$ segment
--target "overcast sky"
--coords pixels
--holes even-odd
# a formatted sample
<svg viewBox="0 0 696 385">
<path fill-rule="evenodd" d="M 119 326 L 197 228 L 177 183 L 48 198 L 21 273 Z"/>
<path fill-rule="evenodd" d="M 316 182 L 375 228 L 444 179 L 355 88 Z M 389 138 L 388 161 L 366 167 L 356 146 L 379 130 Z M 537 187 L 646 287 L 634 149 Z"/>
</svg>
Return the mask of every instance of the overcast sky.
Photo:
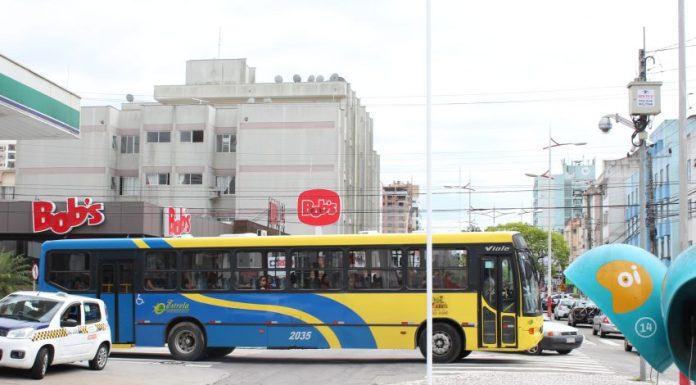
<svg viewBox="0 0 696 385">
<path fill-rule="evenodd" d="M 523 215 L 519 209 L 531 207 L 533 180 L 524 173 L 544 173 L 548 168 L 548 152 L 542 150 L 551 135 L 559 142 L 588 142 L 584 147 L 565 146 L 553 150 L 553 173 L 561 172 L 561 159 L 597 161 L 620 158 L 630 149 L 630 131 L 619 126 L 605 136 L 596 128 L 600 116 L 609 113 L 629 114 L 627 84 L 637 76 L 638 51 L 643 45 L 643 27 L 646 32 L 645 44 L 650 56 L 648 80 L 662 81 L 662 112 L 652 125 L 678 117 L 677 44 L 677 1 L 633 0 L 538 1 L 492 0 L 480 1 L 432 0 L 433 184 L 434 230 L 445 231 L 468 219 L 468 194 L 460 196 L 442 186 L 459 184 L 473 181 L 472 206 L 478 209 L 497 209 L 496 224 L 516 220 L 531 221 L 531 214 Z M 412 181 L 425 187 L 425 24 L 425 1 L 398 0 L 306 1 L 60 1 L 4 0 L 0 52 L 83 97 L 83 105 L 120 105 L 128 92 L 140 100 L 152 100 L 153 85 L 183 84 L 187 59 L 247 58 L 247 64 L 256 68 L 256 82 L 271 82 L 278 73 L 288 80 L 296 73 L 302 76 L 337 73 L 352 85 L 374 120 L 376 150 L 382 158 L 381 180 L 385 185 L 396 180 Z M 696 14 L 692 2 L 686 1 L 686 46 L 696 46 Z M 696 78 L 695 47 L 687 47 L 687 92 L 692 92 Z M 493 217 L 476 214 L 472 218 L 481 228 L 492 224 Z M 696 105 L 693 95 L 687 105 Z"/>
</svg>

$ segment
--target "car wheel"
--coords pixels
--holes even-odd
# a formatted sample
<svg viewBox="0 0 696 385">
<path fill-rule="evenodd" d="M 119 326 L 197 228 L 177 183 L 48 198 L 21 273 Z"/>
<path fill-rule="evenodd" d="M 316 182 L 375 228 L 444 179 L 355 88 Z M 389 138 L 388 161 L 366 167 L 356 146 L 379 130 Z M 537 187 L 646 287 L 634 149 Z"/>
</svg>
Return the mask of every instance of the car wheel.
<svg viewBox="0 0 696 385">
<path fill-rule="evenodd" d="M 49 351 L 47 347 L 42 347 L 38 352 L 33 365 L 31 369 L 31 377 L 35 379 L 41 379 L 45 376 L 49 363 L 50 359 L 50 355 Z"/>
<path fill-rule="evenodd" d="M 433 362 L 440 363 L 449 363 L 455 361 L 461 353 L 462 347 L 462 342 L 461 338 L 454 328 L 448 324 L 444 323 L 436 323 L 433 325 L 432 348 L 432 352 Z M 426 339 L 427 329 L 424 329 L 421 333 L 419 340 L 419 345 L 421 352 L 425 358 L 427 354 L 426 349 L 427 344 Z"/>
<path fill-rule="evenodd" d="M 632 345 L 629 344 L 627 340 L 624 340 L 624 350 L 627 352 L 631 352 L 633 349 Z"/>
<path fill-rule="evenodd" d="M 203 358 L 205 351 L 205 340 L 202 332 L 199 327 L 192 323 L 188 322 L 183 322 L 176 325 L 171 331 L 168 338 L 168 347 L 173 357 L 178 360 L 187 361 L 193 361 Z"/>
<path fill-rule="evenodd" d="M 527 350 L 527 353 L 535 355 L 541 355 L 542 351 L 542 350 L 539 345 L 537 345 Z"/>
<path fill-rule="evenodd" d="M 99 347 L 93 359 L 89 361 L 89 365 L 90 369 L 95 370 L 102 370 L 106 365 L 108 360 L 109 354 L 109 349 L 107 343 L 102 343 Z"/>
<path fill-rule="evenodd" d="M 606 337 L 606 333 L 602 331 L 600 331 L 599 334 L 600 338 L 604 338 Z"/>
<path fill-rule="evenodd" d="M 215 348 L 208 348 L 206 352 L 208 358 L 220 358 L 226 356 L 236 349 L 233 347 L 217 347 Z"/>
<path fill-rule="evenodd" d="M 568 350 L 557 350 L 557 353 L 561 355 L 565 355 L 569 354 L 572 350 L 572 349 Z"/>
<path fill-rule="evenodd" d="M 592 334 L 596 336 L 598 334 L 597 330 L 593 327 Z"/>
</svg>

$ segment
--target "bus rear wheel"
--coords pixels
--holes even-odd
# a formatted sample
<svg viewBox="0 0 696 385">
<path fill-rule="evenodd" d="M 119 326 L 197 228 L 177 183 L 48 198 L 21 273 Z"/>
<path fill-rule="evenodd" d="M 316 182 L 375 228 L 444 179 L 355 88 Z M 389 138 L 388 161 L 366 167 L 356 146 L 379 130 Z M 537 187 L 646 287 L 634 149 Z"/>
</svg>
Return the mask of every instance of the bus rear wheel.
<svg viewBox="0 0 696 385">
<path fill-rule="evenodd" d="M 436 323 L 433 325 L 432 348 L 433 362 L 440 363 L 449 363 L 454 361 L 459 358 L 462 353 L 462 342 L 461 338 L 455 329 L 451 325 L 444 323 Z M 419 340 L 419 346 L 422 354 L 425 358 L 427 354 L 427 340 L 426 342 L 427 329 L 424 329 L 421 333 Z"/>
<path fill-rule="evenodd" d="M 183 322 L 174 326 L 170 332 L 167 341 L 170 352 L 175 359 L 185 361 L 193 361 L 201 359 L 204 355 L 206 351 L 205 346 L 205 340 L 201 329 L 196 325 L 190 322 Z"/>
</svg>

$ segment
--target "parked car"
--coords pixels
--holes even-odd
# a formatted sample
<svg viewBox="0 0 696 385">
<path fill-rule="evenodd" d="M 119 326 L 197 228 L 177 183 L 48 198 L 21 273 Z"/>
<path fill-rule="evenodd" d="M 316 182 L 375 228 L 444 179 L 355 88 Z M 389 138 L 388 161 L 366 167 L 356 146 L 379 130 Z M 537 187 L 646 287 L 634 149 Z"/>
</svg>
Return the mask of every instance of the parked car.
<svg viewBox="0 0 696 385">
<path fill-rule="evenodd" d="M 575 326 L 582 323 L 587 324 L 593 324 L 593 320 L 595 316 L 601 312 L 599 308 L 591 301 L 578 301 L 568 315 L 568 325 Z"/>
<path fill-rule="evenodd" d="M 593 335 L 599 334 L 600 337 L 603 338 L 608 334 L 617 334 L 623 336 L 622 332 L 613 324 L 607 315 L 600 313 L 593 318 Z"/>
<path fill-rule="evenodd" d="M 563 318 L 567 318 L 569 313 L 574 305 L 576 300 L 572 298 L 564 298 L 559 301 L 553 312 L 554 319 L 559 320 Z"/>
<path fill-rule="evenodd" d="M 557 293 L 551 295 L 552 303 L 552 311 L 555 309 L 561 299 L 567 298 L 571 298 L 573 297 L 569 294 L 565 293 Z M 545 293 L 541 298 L 542 308 L 545 312 L 546 311 L 548 307 L 548 297 Z"/>
<path fill-rule="evenodd" d="M 0 346 L 2 350 L 0 357 L 0 367 L 7 367 L 23 369 L 30 369 L 31 376 L 36 379 L 42 379 L 50 365 L 61 364 L 80 361 L 88 361 L 91 369 L 102 370 L 106 365 L 111 347 L 111 333 L 107 320 L 107 315 L 104 303 L 98 299 L 59 293 L 27 292 L 15 292 L 0 300 Z"/>
<path fill-rule="evenodd" d="M 551 321 L 545 321 L 543 325 L 543 331 L 544 335 L 538 345 L 526 351 L 530 354 L 540 355 L 543 350 L 554 350 L 560 354 L 569 354 L 572 350 L 580 347 L 584 339 L 583 335 L 576 328 Z"/>
</svg>

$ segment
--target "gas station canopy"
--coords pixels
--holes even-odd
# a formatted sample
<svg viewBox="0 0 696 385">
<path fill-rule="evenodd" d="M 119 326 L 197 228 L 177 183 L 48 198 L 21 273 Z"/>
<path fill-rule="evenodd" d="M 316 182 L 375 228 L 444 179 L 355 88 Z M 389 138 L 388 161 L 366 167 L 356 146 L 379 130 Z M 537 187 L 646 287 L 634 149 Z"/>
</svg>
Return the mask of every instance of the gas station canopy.
<svg viewBox="0 0 696 385">
<path fill-rule="evenodd" d="M 80 116 L 80 97 L 0 54 L 0 140 L 43 139 L 74 139 L 79 138 Z"/>
</svg>

